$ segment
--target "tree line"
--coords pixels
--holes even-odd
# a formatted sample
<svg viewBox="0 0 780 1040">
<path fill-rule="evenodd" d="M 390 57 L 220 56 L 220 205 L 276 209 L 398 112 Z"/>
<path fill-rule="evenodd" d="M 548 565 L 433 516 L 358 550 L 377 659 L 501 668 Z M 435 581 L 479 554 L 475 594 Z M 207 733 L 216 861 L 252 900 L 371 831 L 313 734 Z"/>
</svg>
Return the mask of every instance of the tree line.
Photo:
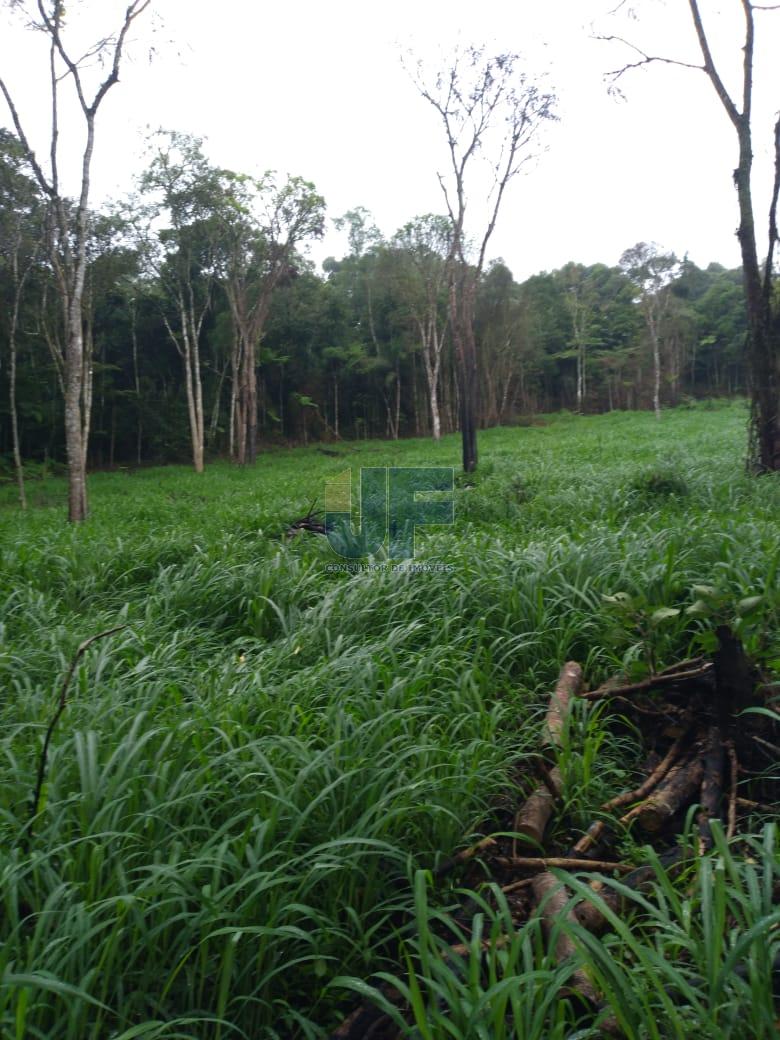
<svg viewBox="0 0 780 1040">
<path fill-rule="evenodd" d="M 751 195 L 752 67 L 756 4 L 743 4 L 746 21 L 741 109 L 727 92 L 712 57 L 696 1 L 689 3 L 701 54 L 704 70 L 738 133 L 740 164 L 734 175 L 740 211 L 741 270 L 700 269 L 644 241 L 627 248 L 617 266 L 570 264 L 518 284 L 502 261 L 488 262 L 488 247 L 507 190 L 529 157 L 546 122 L 555 118 L 556 98 L 523 73 L 519 57 L 468 46 L 432 76 L 419 61 L 410 75 L 444 133 L 447 161 L 438 174 L 445 212 L 418 216 L 387 238 L 360 206 L 335 221 L 349 234 L 348 255 L 328 260 L 320 277 L 306 258 L 307 246 L 325 232 L 325 201 L 309 180 L 269 172 L 258 178 L 218 167 L 207 158 L 199 139 L 174 132 L 154 134 L 134 196 L 99 212 L 89 203 L 97 111 L 117 81 L 129 30 L 152 0 L 131 1 L 117 32 L 103 36 L 85 56 L 73 56 L 63 0 L 9 0 L 47 44 L 51 119 L 48 158 L 43 163 L 29 140 L 12 92 L 2 75 L 0 85 L 13 128 L 0 131 L 0 291 L 6 305 L 0 331 L 0 458 L 10 455 L 24 506 L 24 460 L 67 460 L 70 520 L 87 516 L 86 466 L 189 458 L 200 472 L 209 453 L 229 454 L 239 465 L 254 462 L 260 440 L 385 436 L 461 431 L 465 471 L 477 466 L 477 429 L 547 409 L 655 408 L 700 393 L 749 393 L 752 409 L 749 462 L 758 473 L 780 465 L 777 416 L 778 356 L 774 251 L 780 178 L 780 120 L 775 127 L 775 168 L 766 259 L 760 265 Z M 77 198 L 64 194 L 60 165 L 60 109 L 66 88 L 82 114 L 84 135 Z M 486 202 L 484 224 L 467 226 L 466 213 L 477 194 Z M 612 75 L 660 60 L 631 45 L 640 57 Z"/>
<path fill-rule="evenodd" d="M 208 455 L 229 455 L 238 463 L 252 462 L 260 442 L 419 435 L 440 436 L 458 429 L 462 383 L 453 345 L 447 278 L 451 230 L 447 217 L 427 213 L 385 237 L 361 206 L 335 220 L 348 236 L 347 255 L 326 260 L 319 275 L 305 256 L 306 245 L 324 232 L 326 203 L 307 180 L 270 174 L 258 179 L 216 167 L 207 160 L 200 141 L 172 132 L 153 136 L 151 158 L 133 197 L 105 212 L 89 212 L 84 299 L 86 419 L 84 437 L 92 467 L 189 459 L 199 471 Z M 474 327 L 478 349 L 476 425 L 483 428 L 562 408 L 585 412 L 679 404 L 688 397 L 745 393 L 743 350 L 746 322 L 740 272 L 712 264 L 704 270 L 642 242 L 626 251 L 618 265 L 572 263 L 518 282 L 501 260 L 488 264 L 476 280 Z M 0 291 L 4 304 L 0 335 L 0 452 L 9 471 L 14 456 L 37 463 L 64 458 L 64 315 L 45 243 L 49 210 L 13 133 L 0 135 Z"/>
</svg>

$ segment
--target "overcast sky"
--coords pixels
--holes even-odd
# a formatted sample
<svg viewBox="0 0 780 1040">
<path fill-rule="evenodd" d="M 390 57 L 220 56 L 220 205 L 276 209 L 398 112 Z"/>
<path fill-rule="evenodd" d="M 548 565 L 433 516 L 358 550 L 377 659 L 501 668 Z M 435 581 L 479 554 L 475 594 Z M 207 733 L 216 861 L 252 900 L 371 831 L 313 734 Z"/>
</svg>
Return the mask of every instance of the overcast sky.
<svg viewBox="0 0 780 1040">
<path fill-rule="evenodd" d="M 609 97 L 603 73 L 634 59 L 626 47 L 593 39 L 597 32 L 624 35 L 648 52 L 695 62 L 698 58 L 686 0 L 630 0 L 616 17 L 607 16 L 619 0 L 478 0 L 397 0 L 392 4 L 366 0 L 299 0 L 295 5 L 238 0 L 152 0 L 156 15 L 139 21 L 129 61 L 101 111 L 94 168 L 94 202 L 126 192 L 143 163 L 143 140 L 148 127 L 182 130 L 206 138 L 206 150 L 215 163 L 248 173 L 272 169 L 306 176 L 326 198 L 331 219 L 360 204 L 371 210 L 381 230 L 388 235 L 417 214 L 443 210 L 436 172 L 445 168 L 444 141 L 433 110 L 417 93 L 399 58 L 409 47 L 433 70 L 460 42 L 524 54 L 524 69 L 557 93 L 559 122 L 545 129 L 542 151 L 511 186 L 488 255 L 503 257 L 518 278 L 575 261 L 616 263 L 623 250 L 639 240 L 654 240 L 698 263 L 738 264 L 736 200 L 730 174 L 737 161 L 734 132 L 703 73 L 660 64 L 630 73 L 621 80 L 625 101 Z M 0 11 L 0 70 L 13 91 L 40 154 L 47 152 L 46 42 Z M 780 51 L 780 14 L 757 13 L 760 47 L 757 61 L 756 164 L 760 173 L 757 208 L 762 216 L 768 203 L 773 113 L 780 105 L 776 56 Z M 739 0 L 702 0 L 701 6 L 728 83 L 738 83 L 741 25 Z M 118 0 L 69 0 L 70 29 L 86 43 L 117 23 Z M 334 231 L 310 253 L 316 261 L 344 251 L 344 240 Z M 75 176 L 77 154 L 64 150 Z M 0 125 L 10 122 L 0 107 Z"/>
</svg>

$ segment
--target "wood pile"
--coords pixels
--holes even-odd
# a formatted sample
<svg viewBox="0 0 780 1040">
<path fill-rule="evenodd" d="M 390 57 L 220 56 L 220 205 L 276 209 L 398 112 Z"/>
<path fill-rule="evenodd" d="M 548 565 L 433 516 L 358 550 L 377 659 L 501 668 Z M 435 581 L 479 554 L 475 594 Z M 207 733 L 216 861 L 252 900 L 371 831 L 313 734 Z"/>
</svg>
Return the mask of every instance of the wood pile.
<svg viewBox="0 0 780 1040">
<path fill-rule="evenodd" d="M 437 879 L 463 869 L 465 883 L 475 887 L 488 876 L 500 885 L 510 903 L 517 926 L 536 914 L 558 961 L 565 961 L 576 952 L 570 939 L 554 926 L 563 915 L 595 934 L 604 932 L 609 924 L 596 905 L 587 901 L 573 902 L 564 871 L 590 874 L 590 884 L 610 911 L 620 914 L 622 901 L 604 881 L 617 876 L 628 889 L 643 889 L 655 877 L 653 867 L 621 863 L 613 850 L 625 828 L 635 829 L 644 844 L 652 844 L 668 873 L 677 870 L 692 857 L 706 855 L 713 845 L 711 821 L 720 820 L 728 839 L 737 837 L 741 820 L 754 811 L 778 812 L 777 775 L 767 780 L 767 767 L 780 761 L 780 716 L 772 706 L 772 692 L 729 627 L 717 628 L 718 648 L 712 655 L 683 661 L 635 683 L 612 681 L 591 691 L 584 690 L 582 669 L 575 661 L 565 663 L 549 700 L 535 760 L 522 778 L 526 794 L 518 799 L 513 814 L 487 838 L 441 863 L 433 873 Z M 626 719 L 642 733 L 647 754 L 645 777 L 637 786 L 605 802 L 590 826 L 561 840 L 567 762 L 578 750 L 571 745 L 569 730 L 572 707 L 578 699 L 590 703 L 608 700 L 616 711 L 609 722 L 625 726 Z M 398 1037 L 398 1028 L 368 1001 L 350 1014 L 332 1035 L 332 1040 L 387 1040 Z M 569 995 L 598 1011 L 604 1008 L 586 968 L 575 970 L 569 982 Z M 695 806 L 696 849 L 678 843 L 690 807 Z M 403 1012 L 403 999 L 388 985 L 381 986 L 383 996 Z M 468 931 L 468 907 L 458 922 Z M 555 838 L 550 837 L 550 821 L 556 819 Z M 453 957 L 469 951 L 451 947 Z M 602 1029 L 610 1035 L 609 1021 Z"/>
</svg>

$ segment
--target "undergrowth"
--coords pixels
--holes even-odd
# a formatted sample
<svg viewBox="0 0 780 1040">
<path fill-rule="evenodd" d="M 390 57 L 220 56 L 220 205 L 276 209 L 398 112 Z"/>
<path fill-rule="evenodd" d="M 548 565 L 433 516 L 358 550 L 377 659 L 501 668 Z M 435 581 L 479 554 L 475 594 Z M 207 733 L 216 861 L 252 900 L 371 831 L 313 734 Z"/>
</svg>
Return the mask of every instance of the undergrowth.
<svg viewBox="0 0 780 1040">
<path fill-rule="evenodd" d="M 269 452 L 250 470 L 216 463 L 201 477 L 179 467 L 92 476 L 92 517 L 78 529 L 63 523 L 64 482 L 52 477 L 35 485 L 41 505 L 21 515 L 9 486 L 0 488 L 0 770 L 0 1035 L 22 1040 L 130 1040 L 134 1038 L 324 1037 L 348 1005 L 349 992 L 336 980 L 399 972 L 399 940 L 452 899 L 447 889 L 422 895 L 420 873 L 476 834 L 519 759 L 535 746 L 540 706 L 564 659 L 580 659 L 592 684 L 622 670 L 635 675 L 698 651 L 709 621 L 687 611 L 700 584 L 716 585 L 722 598 L 762 597 L 742 635 L 768 671 L 780 672 L 777 521 L 780 491 L 776 478 L 750 479 L 743 470 L 746 411 L 736 406 L 666 412 L 662 424 L 643 414 L 550 418 L 545 425 L 481 433 L 482 466 L 473 480 L 457 482 L 454 526 L 429 530 L 419 540 L 418 561 L 447 565 L 445 570 L 331 570 L 337 559 L 323 537 L 282 533 L 346 467 L 390 465 L 457 465 L 458 439 L 340 445 L 338 458 L 310 449 Z M 718 964 L 752 927 L 766 940 L 765 866 L 747 869 L 738 850 L 719 849 L 706 883 L 738 877 L 746 895 L 737 927 L 731 903 L 704 902 L 701 878 L 638 915 L 667 914 L 634 948 L 622 933 L 602 942 L 579 937 L 635 1037 L 681 1035 L 660 1025 L 679 1012 L 660 996 L 657 965 L 686 951 L 684 1012 L 702 1036 L 769 1037 L 760 967 L 739 982 L 718 983 L 707 944 L 725 919 Z M 465 1001 L 482 1002 L 471 1026 L 430 1026 L 430 1036 L 580 1036 L 558 991 L 568 971 L 547 960 L 533 924 L 514 935 L 490 985 L 448 976 L 445 1005 L 466 1024 Z M 636 741 L 609 745 L 599 716 L 576 718 L 585 752 L 567 797 L 568 813 L 584 823 L 600 801 L 629 785 L 637 769 Z M 126 629 L 90 648 L 79 663 L 52 746 L 39 814 L 26 847 L 38 754 L 64 672 L 82 639 L 122 623 Z M 423 933 L 405 950 L 423 1002 L 450 965 L 427 955 Z M 509 928 L 500 908 L 485 915 L 485 930 Z M 752 857 L 776 864 L 776 848 L 765 844 Z M 638 986 L 641 999 L 629 1008 L 629 984 Z"/>
</svg>

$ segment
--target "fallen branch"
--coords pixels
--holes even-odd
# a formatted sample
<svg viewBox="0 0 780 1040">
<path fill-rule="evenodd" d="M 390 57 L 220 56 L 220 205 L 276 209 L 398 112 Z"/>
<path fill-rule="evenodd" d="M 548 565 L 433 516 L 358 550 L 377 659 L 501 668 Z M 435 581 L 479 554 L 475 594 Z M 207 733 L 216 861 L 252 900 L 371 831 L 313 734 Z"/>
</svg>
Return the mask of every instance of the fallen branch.
<svg viewBox="0 0 780 1040">
<path fill-rule="evenodd" d="M 667 671 L 650 676 L 643 680 L 627 685 L 616 687 L 605 684 L 595 690 L 583 693 L 582 698 L 589 700 L 596 700 L 611 697 L 620 697 L 667 685 L 704 677 L 713 671 L 713 664 L 707 663 L 697 667 L 683 672 L 671 672 Z"/>
<path fill-rule="evenodd" d="M 628 873 L 634 870 L 634 866 L 623 863 L 561 857 L 499 857 L 494 860 L 500 867 L 543 870 L 555 869 L 589 871 L 603 873 L 615 872 Z"/>
<path fill-rule="evenodd" d="M 515 816 L 513 827 L 514 831 L 525 836 L 537 844 L 541 845 L 546 827 L 552 814 L 556 797 L 560 795 L 562 788 L 562 776 L 558 767 L 554 767 L 548 774 L 550 784 L 554 785 L 555 795 L 546 782 L 538 786 L 518 810 Z M 516 838 L 513 844 L 516 849 Z"/>
<path fill-rule="evenodd" d="M 676 739 L 663 759 L 639 787 L 629 792 L 625 792 L 606 802 L 601 807 L 602 811 L 609 812 L 645 798 L 667 774 L 679 756 L 681 750 L 688 736 L 687 730 Z M 587 853 L 600 839 L 606 827 L 606 821 L 596 821 L 588 827 L 587 831 L 572 848 L 572 852 L 581 855 Z"/>
<path fill-rule="evenodd" d="M 433 871 L 434 877 L 440 878 L 451 872 L 454 868 L 471 859 L 485 849 L 497 845 L 496 840 L 492 837 L 487 837 L 479 842 L 448 859 Z"/>
<path fill-rule="evenodd" d="M 676 764 L 669 772 L 666 778 L 643 803 L 621 820 L 622 824 L 636 816 L 643 829 L 651 833 L 658 833 L 677 811 L 692 800 L 699 790 L 703 772 L 703 765 L 699 755 Z"/>
<path fill-rule="evenodd" d="M 566 920 L 576 921 L 574 914 L 571 910 L 565 912 L 570 900 L 570 896 L 565 886 L 552 873 L 544 872 L 533 878 L 532 890 L 538 906 L 543 928 L 549 941 L 555 933 L 555 925 L 564 915 Z M 595 1005 L 597 998 L 596 990 L 590 978 L 584 969 L 576 968 L 571 977 L 574 989 L 591 1003 Z M 576 947 L 572 939 L 562 930 L 558 930 L 554 950 L 556 959 L 560 963 L 576 955 Z"/>
<path fill-rule="evenodd" d="M 563 781 L 560 771 L 556 765 L 545 775 L 543 784 L 537 787 L 516 813 L 513 828 L 518 834 L 522 834 L 538 845 L 542 844 L 545 830 L 553 811 L 555 801 L 562 791 Z M 546 718 L 542 733 L 542 747 L 561 747 L 572 699 L 581 693 L 583 682 L 582 670 L 578 662 L 568 661 L 561 668 L 555 689 L 550 697 Z M 517 842 L 514 838 L 512 852 L 516 856 Z"/>
<path fill-rule="evenodd" d="M 550 698 L 542 739 L 544 745 L 553 745 L 560 748 L 562 742 L 563 734 L 569 713 L 571 699 L 581 693 L 583 682 L 582 669 L 578 663 L 571 661 L 565 663 L 560 672 L 556 687 Z"/>
<path fill-rule="evenodd" d="M 726 837 L 728 841 L 733 837 L 736 831 L 736 814 L 737 794 L 739 767 L 734 741 L 730 738 L 725 745 L 727 750 L 730 766 L 730 786 L 727 819 L 727 828 Z"/>
</svg>

